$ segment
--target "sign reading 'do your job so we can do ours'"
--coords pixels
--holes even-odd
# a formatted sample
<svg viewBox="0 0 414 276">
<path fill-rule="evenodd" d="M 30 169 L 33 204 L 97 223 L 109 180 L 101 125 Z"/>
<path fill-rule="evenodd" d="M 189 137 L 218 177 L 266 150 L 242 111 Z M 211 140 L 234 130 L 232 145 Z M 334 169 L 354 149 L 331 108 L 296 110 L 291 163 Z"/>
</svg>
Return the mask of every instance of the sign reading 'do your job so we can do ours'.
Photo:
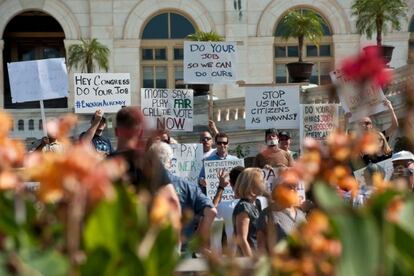
<svg viewBox="0 0 414 276">
<path fill-rule="evenodd" d="M 130 73 L 83 73 L 81 74 L 74 74 L 74 91 L 75 99 L 74 103 L 75 107 L 75 113 L 94 113 L 98 108 L 108 113 L 115 113 L 124 106 L 131 106 Z"/>
<path fill-rule="evenodd" d="M 153 129 L 164 129 L 176 131 L 193 131 L 193 90 L 189 89 L 167 89 L 145 88 L 141 88 L 141 107 L 143 114 L 146 118 L 149 127 Z"/>
<path fill-rule="evenodd" d="M 310 137 L 315 139 L 319 141 L 324 141 L 327 137 L 338 125 L 338 115 L 339 105 L 335 104 L 303 104 L 301 107 L 300 119 L 301 118 L 300 132 L 301 142 L 306 137 Z"/>
<path fill-rule="evenodd" d="M 200 83 L 204 84 L 223 83 L 227 83 L 236 81 L 236 68 L 237 70 L 236 61 L 236 43 L 232 42 L 198 42 L 184 41 L 184 82 L 189 83 Z"/>
<path fill-rule="evenodd" d="M 245 118 L 246 129 L 264 129 L 276 127 L 280 129 L 299 129 L 299 114 L 300 110 L 299 99 L 299 85 L 294 85 L 292 86 L 259 87 L 246 87 L 245 92 L 245 104 L 246 120 Z"/>
</svg>

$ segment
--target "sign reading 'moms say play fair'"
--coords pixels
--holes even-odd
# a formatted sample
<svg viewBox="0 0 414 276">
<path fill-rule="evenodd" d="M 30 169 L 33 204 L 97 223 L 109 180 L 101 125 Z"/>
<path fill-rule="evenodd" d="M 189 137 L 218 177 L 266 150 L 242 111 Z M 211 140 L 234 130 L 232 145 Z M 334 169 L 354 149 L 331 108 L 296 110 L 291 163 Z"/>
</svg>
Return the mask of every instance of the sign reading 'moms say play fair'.
<svg viewBox="0 0 414 276">
<path fill-rule="evenodd" d="M 200 83 L 204 84 L 223 83 L 236 82 L 236 72 L 237 68 L 236 63 L 236 56 L 237 52 L 236 47 L 236 43 L 232 42 L 198 42 L 184 41 L 184 82 L 189 83 Z"/>
<path fill-rule="evenodd" d="M 115 113 L 124 106 L 131 105 L 130 73 L 86 73 L 84 74 L 74 74 L 74 96 L 75 113 L 93 113 L 98 109 L 100 109 L 107 113 Z"/>
<path fill-rule="evenodd" d="M 293 86 L 258 87 L 246 87 L 245 94 L 245 104 L 246 120 L 245 118 L 246 129 L 265 129 L 269 128 L 288 129 L 299 129 L 299 114 L 300 110 L 299 99 L 299 88 L 298 84 Z"/>
</svg>

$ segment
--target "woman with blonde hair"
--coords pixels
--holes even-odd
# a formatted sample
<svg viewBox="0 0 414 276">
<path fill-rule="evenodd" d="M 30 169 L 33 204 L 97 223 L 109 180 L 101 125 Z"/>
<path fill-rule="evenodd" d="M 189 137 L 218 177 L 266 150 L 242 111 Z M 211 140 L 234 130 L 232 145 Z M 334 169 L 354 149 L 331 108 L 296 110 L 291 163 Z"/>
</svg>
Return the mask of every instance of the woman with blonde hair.
<svg viewBox="0 0 414 276">
<path fill-rule="evenodd" d="M 373 154 L 367 155 L 367 154 L 362 157 L 365 164 L 366 165 L 373 163 L 381 162 L 382 161 L 391 158 L 392 154 L 392 150 L 388 143 L 386 138 L 384 134 L 383 133 L 379 131 L 375 131 L 378 137 L 377 143 L 377 151 Z"/>
<path fill-rule="evenodd" d="M 235 227 L 235 236 L 242 256 L 253 256 L 253 252 L 256 248 L 256 226 L 260 211 L 255 203 L 258 196 L 262 195 L 265 189 L 263 171 L 258 168 L 246 168 L 238 177 L 235 186 L 235 197 L 241 198 L 233 210 L 233 223 Z"/>
</svg>

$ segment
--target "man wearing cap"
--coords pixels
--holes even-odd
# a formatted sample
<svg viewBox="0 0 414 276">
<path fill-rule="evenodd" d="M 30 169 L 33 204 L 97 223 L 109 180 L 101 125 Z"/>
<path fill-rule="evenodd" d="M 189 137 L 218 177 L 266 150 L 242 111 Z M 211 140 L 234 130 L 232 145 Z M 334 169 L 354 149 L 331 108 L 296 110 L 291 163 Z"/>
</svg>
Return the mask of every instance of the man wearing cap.
<svg viewBox="0 0 414 276">
<path fill-rule="evenodd" d="M 293 159 L 297 159 L 298 157 L 298 153 L 290 150 L 291 141 L 291 137 L 289 132 L 285 131 L 281 131 L 278 135 L 279 143 L 279 148 L 280 148 L 286 151 L 291 155 Z"/>
<path fill-rule="evenodd" d="M 103 110 L 98 109 L 92 117 L 90 122 L 91 124 L 87 131 L 83 132 L 80 136 L 80 140 L 83 141 L 91 142 L 97 151 L 103 153 L 106 155 L 112 154 L 113 150 L 110 140 L 106 137 L 102 135 L 104 130 L 106 126 L 106 119 L 103 115 Z"/>
<path fill-rule="evenodd" d="M 414 154 L 408 151 L 402 151 L 395 153 L 392 155 L 392 159 L 393 169 L 392 179 L 403 178 L 405 178 L 410 186 L 410 189 L 412 189 L 413 180 L 414 164 Z"/>
<path fill-rule="evenodd" d="M 271 167 L 291 167 L 294 162 L 292 157 L 289 153 L 282 149 L 278 147 L 279 142 L 278 133 L 276 129 L 272 128 L 266 130 L 265 135 L 265 140 L 267 147 L 261 152 L 256 156 L 254 164 L 255 167 L 263 168 L 267 165 Z"/>
</svg>

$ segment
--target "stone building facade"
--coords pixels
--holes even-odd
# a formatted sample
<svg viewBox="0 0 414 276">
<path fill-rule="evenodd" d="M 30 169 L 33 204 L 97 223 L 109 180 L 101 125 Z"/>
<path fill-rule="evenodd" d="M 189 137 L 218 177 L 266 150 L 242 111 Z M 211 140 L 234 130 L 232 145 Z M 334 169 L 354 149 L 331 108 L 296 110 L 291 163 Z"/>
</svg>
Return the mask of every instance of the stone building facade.
<svg viewBox="0 0 414 276">
<path fill-rule="evenodd" d="M 160 85 L 169 88 L 177 87 L 182 76 L 182 56 L 183 38 L 179 28 L 189 23 L 194 30 L 214 31 L 223 36 L 226 41 L 236 41 L 238 46 L 238 78 L 248 84 L 257 84 L 287 82 L 288 78 L 284 63 L 295 60 L 297 55 L 297 48 L 294 39 L 283 43 L 277 35 L 277 27 L 282 16 L 290 9 L 312 9 L 320 15 L 326 24 L 325 35 L 319 48 L 307 43 L 305 60 L 315 62 L 316 66 L 313 73 L 313 82 L 321 86 L 314 91 L 324 91 L 323 85 L 328 83 L 327 73 L 335 68 L 345 57 L 357 53 L 361 47 L 374 42 L 356 33 L 355 19 L 351 14 L 352 0 L 212 0 L 206 1 L 194 0 L 0 0 L 0 60 L 3 65 L 0 69 L 0 106 L 13 114 L 15 118 L 13 136 L 25 138 L 32 137 L 38 138 L 42 136 L 39 108 L 21 106 L 17 107 L 10 103 L 7 81 L 6 62 L 24 60 L 25 53 L 20 54 L 19 45 L 23 38 L 30 40 L 34 37 L 47 37 L 61 43 L 61 55 L 65 55 L 69 46 L 80 42 L 80 39 L 96 38 L 111 49 L 110 62 L 110 72 L 131 73 L 132 104 L 139 104 L 140 90 L 146 80 L 154 79 L 154 86 Z M 402 30 L 388 33 L 384 38 L 384 44 L 395 46 L 391 67 L 400 68 L 410 62 L 410 47 L 414 49 L 414 26 L 412 18 L 414 14 L 414 0 L 408 0 L 407 18 L 401 18 Z M 244 88 L 234 85 L 213 85 L 212 89 L 219 100 L 218 105 L 231 105 L 244 97 Z M 68 112 L 73 112 L 73 72 L 69 72 L 70 90 L 68 100 L 61 106 L 51 104 L 46 112 L 46 116 L 56 116 Z M 48 29 L 48 23 L 39 30 L 27 30 L 21 25 L 31 16 L 46 16 L 57 24 L 56 30 Z M 168 27 L 167 34 L 156 34 L 159 22 L 166 23 Z M 222 122 L 219 125 L 230 132 L 236 126 Z M 88 120 L 84 117 L 84 121 L 79 127 L 78 132 L 85 128 Z M 241 137 L 238 141 L 242 142 L 245 136 L 240 132 L 235 137 Z M 179 32 L 175 37 L 173 31 Z M 26 59 L 34 58 L 34 54 Z"/>
</svg>

